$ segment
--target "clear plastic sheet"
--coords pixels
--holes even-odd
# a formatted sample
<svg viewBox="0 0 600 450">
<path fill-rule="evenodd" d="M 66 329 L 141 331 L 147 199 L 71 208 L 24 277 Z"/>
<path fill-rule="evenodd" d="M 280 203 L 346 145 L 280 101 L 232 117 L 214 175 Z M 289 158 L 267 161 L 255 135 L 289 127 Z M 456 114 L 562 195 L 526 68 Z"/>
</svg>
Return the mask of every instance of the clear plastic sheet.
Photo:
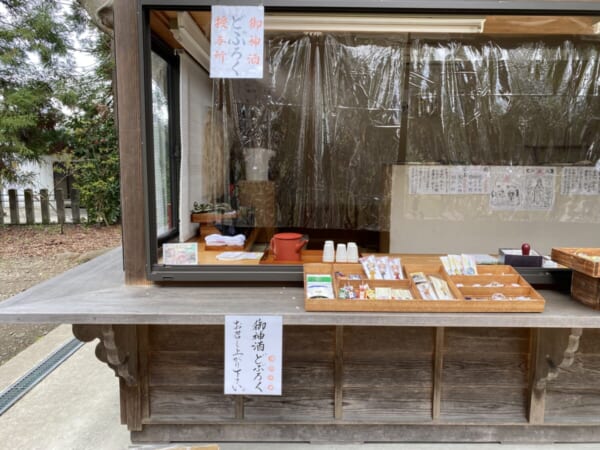
<svg viewBox="0 0 600 450">
<path fill-rule="evenodd" d="M 238 184 L 248 178 L 244 149 L 257 148 L 272 150 L 275 155 L 269 160 L 268 180 L 275 184 L 275 226 L 285 228 L 371 230 L 390 231 L 390 210 L 399 199 L 392 200 L 392 169 L 394 165 L 432 163 L 445 165 L 554 166 L 574 164 L 593 165 L 600 157 L 600 39 L 595 37 L 434 36 L 412 35 L 277 34 L 267 38 L 265 77 L 261 80 L 214 80 L 213 130 L 220 130 L 217 141 L 225 154 L 223 158 L 226 173 L 220 177 L 213 201 L 226 201 L 236 209 L 239 205 Z M 419 203 L 414 197 L 407 204 L 406 215 L 418 215 Z M 489 203 L 478 198 L 473 205 L 489 214 Z M 441 202 L 437 217 L 449 215 L 445 205 L 457 202 Z M 560 214 L 571 211 L 577 216 L 585 212 L 565 206 Z M 469 199 L 462 195 L 460 205 L 469 209 Z M 528 213 L 518 212 L 518 217 L 526 218 Z M 508 219 L 515 214 L 502 212 Z"/>
</svg>

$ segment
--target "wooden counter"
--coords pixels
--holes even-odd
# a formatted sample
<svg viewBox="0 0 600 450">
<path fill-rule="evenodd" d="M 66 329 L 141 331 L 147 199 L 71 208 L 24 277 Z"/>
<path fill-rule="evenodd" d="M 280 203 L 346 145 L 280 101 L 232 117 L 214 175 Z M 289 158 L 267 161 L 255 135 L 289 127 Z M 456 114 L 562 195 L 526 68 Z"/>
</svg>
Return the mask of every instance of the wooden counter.
<svg viewBox="0 0 600 450">
<path fill-rule="evenodd" d="M 1 303 L 0 322 L 74 323 L 74 334 L 83 341 L 99 340 L 96 354 L 120 377 L 122 417 L 136 443 L 230 441 L 252 441 L 387 442 L 394 441 L 497 442 L 600 442 L 600 330 L 600 313 L 572 301 L 568 295 L 542 290 L 548 304 L 544 313 L 312 313 L 304 311 L 302 287 L 196 287 L 124 287 L 120 251 L 114 251 Z M 223 322 L 227 314 L 270 314 L 283 316 L 283 396 L 272 397 L 223 395 Z"/>
</svg>

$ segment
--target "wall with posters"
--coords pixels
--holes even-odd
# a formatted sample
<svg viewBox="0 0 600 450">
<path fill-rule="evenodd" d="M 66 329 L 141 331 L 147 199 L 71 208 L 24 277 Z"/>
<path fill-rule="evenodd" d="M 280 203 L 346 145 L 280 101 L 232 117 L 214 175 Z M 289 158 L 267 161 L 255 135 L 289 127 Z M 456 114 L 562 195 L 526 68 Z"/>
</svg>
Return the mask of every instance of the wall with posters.
<svg viewBox="0 0 600 450">
<path fill-rule="evenodd" d="M 431 165 L 403 165 L 393 167 L 391 213 L 390 252 L 447 253 L 496 253 L 499 248 L 519 248 L 523 242 L 529 242 L 534 249 L 547 255 L 555 246 L 600 247 L 600 171 L 594 167 L 554 166 L 453 166 Z"/>
</svg>

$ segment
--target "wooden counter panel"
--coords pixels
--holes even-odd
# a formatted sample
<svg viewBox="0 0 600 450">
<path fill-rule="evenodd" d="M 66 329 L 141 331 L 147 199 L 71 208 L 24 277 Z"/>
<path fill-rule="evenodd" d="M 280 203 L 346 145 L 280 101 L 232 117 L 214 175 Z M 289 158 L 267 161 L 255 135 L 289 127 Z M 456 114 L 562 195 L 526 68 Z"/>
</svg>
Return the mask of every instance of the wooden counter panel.
<svg viewBox="0 0 600 450">
<path fill-rule="evenodd" d="M 344 327 L 343 348 L 343 420 L 365 420 L 369 419 L 381 421 L 405 420 L 410 421 L 429 421 L 431 417 L 431 406 L 433 375 L 432 357 L 433 353 L 433 330 L 429 328 L 359 327 Z"/>
<path fill-rule="evenodd" d="M 167 386 L 171 385 L 198 386 L 206 386 L 223 385 L 224 375 L 223 354 L 219 352 L 208 356 L 206 352 L 196 351 L 161 351 L 150 353 L 149 358 L 148 372 L 149 370 L 148 381 L 150 386 Z M 177 373 L 177 377 L 173 377 L 173 373 Z"/>
<path fill-rule="evenodd" d="M 487 421 L 526 420 L 528 400 L 529 331 L 520 329 L 489 329 L 485 328 L 463 329 L 446 329 L 443 362 L 441 404 L 441 419 L 453 421 L 471 421 L 476 422 Z"/>
<path fill-rule="evenodd" d="M 158 326 L 149 326 L 149 349 L 156 351 L 165 350 L 180 351 L 184 350 L 197 351 L 204 349 L 212 354 L 223 354 L 224 348 L 224 329 L 223 325 L 186 326 L 174 325 L 172 326 L 160 325 Z"/>
<path fill-rule="evenodd" d="M 283 349 L 282 397 L 264 396 L 244 397 L 244 419 L 251 420 L 299 421 L 304 420 L 332 420 L 334 416 L 334 387 L 335 327 L 318 327 L 293 326 L 284 328 Z"/>
</svg>

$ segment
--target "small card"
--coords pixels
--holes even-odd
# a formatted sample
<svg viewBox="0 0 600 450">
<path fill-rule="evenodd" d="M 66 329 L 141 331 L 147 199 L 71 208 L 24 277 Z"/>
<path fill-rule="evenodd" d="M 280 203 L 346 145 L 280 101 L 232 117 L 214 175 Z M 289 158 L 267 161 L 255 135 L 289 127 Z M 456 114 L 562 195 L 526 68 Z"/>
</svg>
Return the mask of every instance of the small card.
<svg viewBox="0 0 600 450">
<path fill-rule="evenodd" d="M 163 264 L 168 265 L 198 265 L 198 247 L 197 243 L 167 243 L 163 245 Z"/>
</svg>

